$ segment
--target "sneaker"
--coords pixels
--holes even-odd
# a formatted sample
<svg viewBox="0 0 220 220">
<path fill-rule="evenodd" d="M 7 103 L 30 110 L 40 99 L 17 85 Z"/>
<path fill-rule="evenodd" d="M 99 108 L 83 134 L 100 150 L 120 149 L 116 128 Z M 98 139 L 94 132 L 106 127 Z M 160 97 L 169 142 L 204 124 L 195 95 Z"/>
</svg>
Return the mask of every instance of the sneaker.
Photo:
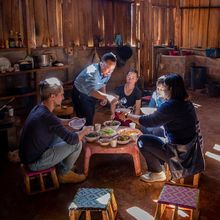
<svg viewBox="0 0 220 220">
<path fill-rule="evenodd" d="M 140 180 L 147 182 L 157 182 L 164 181 L 166 180 L 166 176 L 164 171 L 159 172 L 161 173 L 149 172 L 148 172 L 140 177 Z"/>
<path fill-rule="evenodd" d="M 60 183 L 79 183 L 85 180 L 86 178 L 87 177 L 83 174 L 78 174 L 72 171 L 67 172 L 66 174 L 60 175 L 58 177 Z"/>
</svg>

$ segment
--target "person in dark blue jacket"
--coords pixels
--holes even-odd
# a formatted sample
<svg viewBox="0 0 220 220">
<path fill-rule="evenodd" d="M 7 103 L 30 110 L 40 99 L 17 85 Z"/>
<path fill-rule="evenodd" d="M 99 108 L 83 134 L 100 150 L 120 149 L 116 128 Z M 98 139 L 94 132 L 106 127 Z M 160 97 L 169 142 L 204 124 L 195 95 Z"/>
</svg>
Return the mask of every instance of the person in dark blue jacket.
<svg viewBox="0 0 220 220">
<path fill-rule="evenodd" d="M 43 170 L 55 166 L 58 168 L 58 178 L 61 183 L 76 183 L 85 180 L 85 175 L 76 173 L 71 170 L 80 154 L 82 147 L 82 137 L 88 133 L 90 129 L 86 126 L 82 131 L 76 132 L 72 132 L 66 129 L 61 119 L 54 115 L 53 111 L 55 107 L 60 105 L 64 97 L 64 91 L 61 83 L 58 79 L 53 77 L 44 80 L 40 82 L 40 93 L 42 101 L 41 103 L 35 106 L 29 114 L 25 122 L 22 132 L 20 143 L 20 148 L 19 152 L 22 163 L 26 165 L 30 170 L 35 171 Z"/>
<path fill-rule="evenodd" d="M 162 181 L 166 180 L 166 176 L 162 166 L 164 162 L 168 163 L 171 173 L 173 179 L 177 179 L 198 173 L 204 170 L 204 159 L 202 149 L 202 145 L 201 136 L 199 135 L 197 127 L 198 121 L 193 104 L 188 99 L 188 95 L 184 85 L 184 82 L 181 76 L 177 74 L 169 74 L 165 76 L 162 94 L 162 97 L 167 100 L 152 114 L 141 116 L 125 113 L 120 115 L 122 119 L 126 118 L 146 127 L 164 126 L 166 134 L 168 139 L 166 143 L 156 136 L 150 135 L 141 135 L 137 143 L 142 153 L 146 160 L 148 168 L 148 172 L 141 176 L 141 180 L 148 182 Z"/>
</svg>

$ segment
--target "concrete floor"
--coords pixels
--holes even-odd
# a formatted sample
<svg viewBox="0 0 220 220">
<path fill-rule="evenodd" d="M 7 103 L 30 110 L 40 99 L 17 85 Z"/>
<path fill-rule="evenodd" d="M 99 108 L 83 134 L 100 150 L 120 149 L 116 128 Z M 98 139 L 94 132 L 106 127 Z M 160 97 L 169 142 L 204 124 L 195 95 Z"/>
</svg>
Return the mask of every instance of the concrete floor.
<svg viewBox="0 0 220 220">
<path fill-rule="evenodd" d="M 23 191 L 21 172 L 19 165 L 1 161 L 0 164 L 0 220 L 7 220 L 63 220 L 68 219 L 68 207 L 76 191 L 80 187 L 109 187 L 114 189 L 119 209 L 117 220 L 130 220 L 135 219 L 144 220 L 153 219 L 149 217 L 154 215 L 156 204 L 153 200 L 157 199 L 164 184 L 162 183 L 147 184 L 141 181 L 135 175 L 132 161 L 129 156 L 121 156 L 99 155 L 93 157 L 91 161 L 89 176 L 87 180 L 81 184 L 77 184 L 61 185 L 60 190 L 52 191 L 27 197 Z M 200 182 L 201 197 L 200 202 L 201 206 L 200 219 L 205 220 L 219 220 L 220 216 L 219 212 L 220 206 L 220 161 L 206 157 L 206 170 L 202 176 Z M 201 124 L 202 132 L 204 137 L 205 151 L 209 151 L 220 156 L 220 152 L 213 149 L 214 144 L 220 144 L 219 134 L 220 126 L 220 99 L 214 98 L 208 98 L 205 94 L 194 93 L 192 97 L 194 103 L 202 105 L 197 109 Z M 96 115 L 96 122 L 102 122 L 108 119 L 108 112 L 105 108 L 104 114 L 100 108 Z M 140 213 L 144 213 L 146 217 L 142 218 L 135 218 L 129 213 L 132 209 Z M 77 163 L 80 172 L 83 166 L 83 155 L 82 153 Z M 146 164 L 142 158 L 142 170 L 146 171 Z M 100 219 L 97 215 L 93 219 Z"/>
</svg>

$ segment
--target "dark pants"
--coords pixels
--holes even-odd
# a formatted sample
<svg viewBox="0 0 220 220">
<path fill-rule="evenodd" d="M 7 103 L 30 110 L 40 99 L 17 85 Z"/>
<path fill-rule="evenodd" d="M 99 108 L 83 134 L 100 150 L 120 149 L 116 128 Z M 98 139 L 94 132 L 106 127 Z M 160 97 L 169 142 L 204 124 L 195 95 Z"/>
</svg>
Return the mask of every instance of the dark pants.
<svg viewBox="0 0 220 220">
<path fill-rule="evenodd" d="M 93 120 L 95 112 L 96 99 L 87 95 L 84 94 L 80 92 L 73 86 L 72 102 L 73 102 L 74 109 L 76 113 L 77 117 L 83 118 L 84 116 L 86 119 L 86 125 L 91 125 L 93 124 Z"/>
<path fill-rule="evenodd" d="M 164 142 L 159 138 L 155 136 L 151 135 L 142 135 L 138 140 L 138 146 L 140 150 L 146 161 L 148 167 L 148 171 L 153 172 L 161 172 L 162 170 L 162 169 L 161 165 L 165 163 L 163 162 L 168 162 L 168 158 L 169 159 L 166 153 L 166 148 L 165 150 Z"/>
</svg>

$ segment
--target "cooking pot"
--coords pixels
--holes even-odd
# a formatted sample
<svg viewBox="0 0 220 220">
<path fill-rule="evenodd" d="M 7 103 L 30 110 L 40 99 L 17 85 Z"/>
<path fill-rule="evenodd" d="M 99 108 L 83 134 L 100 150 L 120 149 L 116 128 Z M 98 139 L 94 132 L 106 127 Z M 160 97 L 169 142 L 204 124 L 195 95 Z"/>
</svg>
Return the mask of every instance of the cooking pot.
<svg viewBox="0 0 220 220">
<path fill-rule="evenodd" d="M 44 54 L 37 56 L 37 62 L 40 68 L 41 67 L 45 67 L 50 65 L 50 57 L 52 57 L 48 54 Z"/>
</svg>

